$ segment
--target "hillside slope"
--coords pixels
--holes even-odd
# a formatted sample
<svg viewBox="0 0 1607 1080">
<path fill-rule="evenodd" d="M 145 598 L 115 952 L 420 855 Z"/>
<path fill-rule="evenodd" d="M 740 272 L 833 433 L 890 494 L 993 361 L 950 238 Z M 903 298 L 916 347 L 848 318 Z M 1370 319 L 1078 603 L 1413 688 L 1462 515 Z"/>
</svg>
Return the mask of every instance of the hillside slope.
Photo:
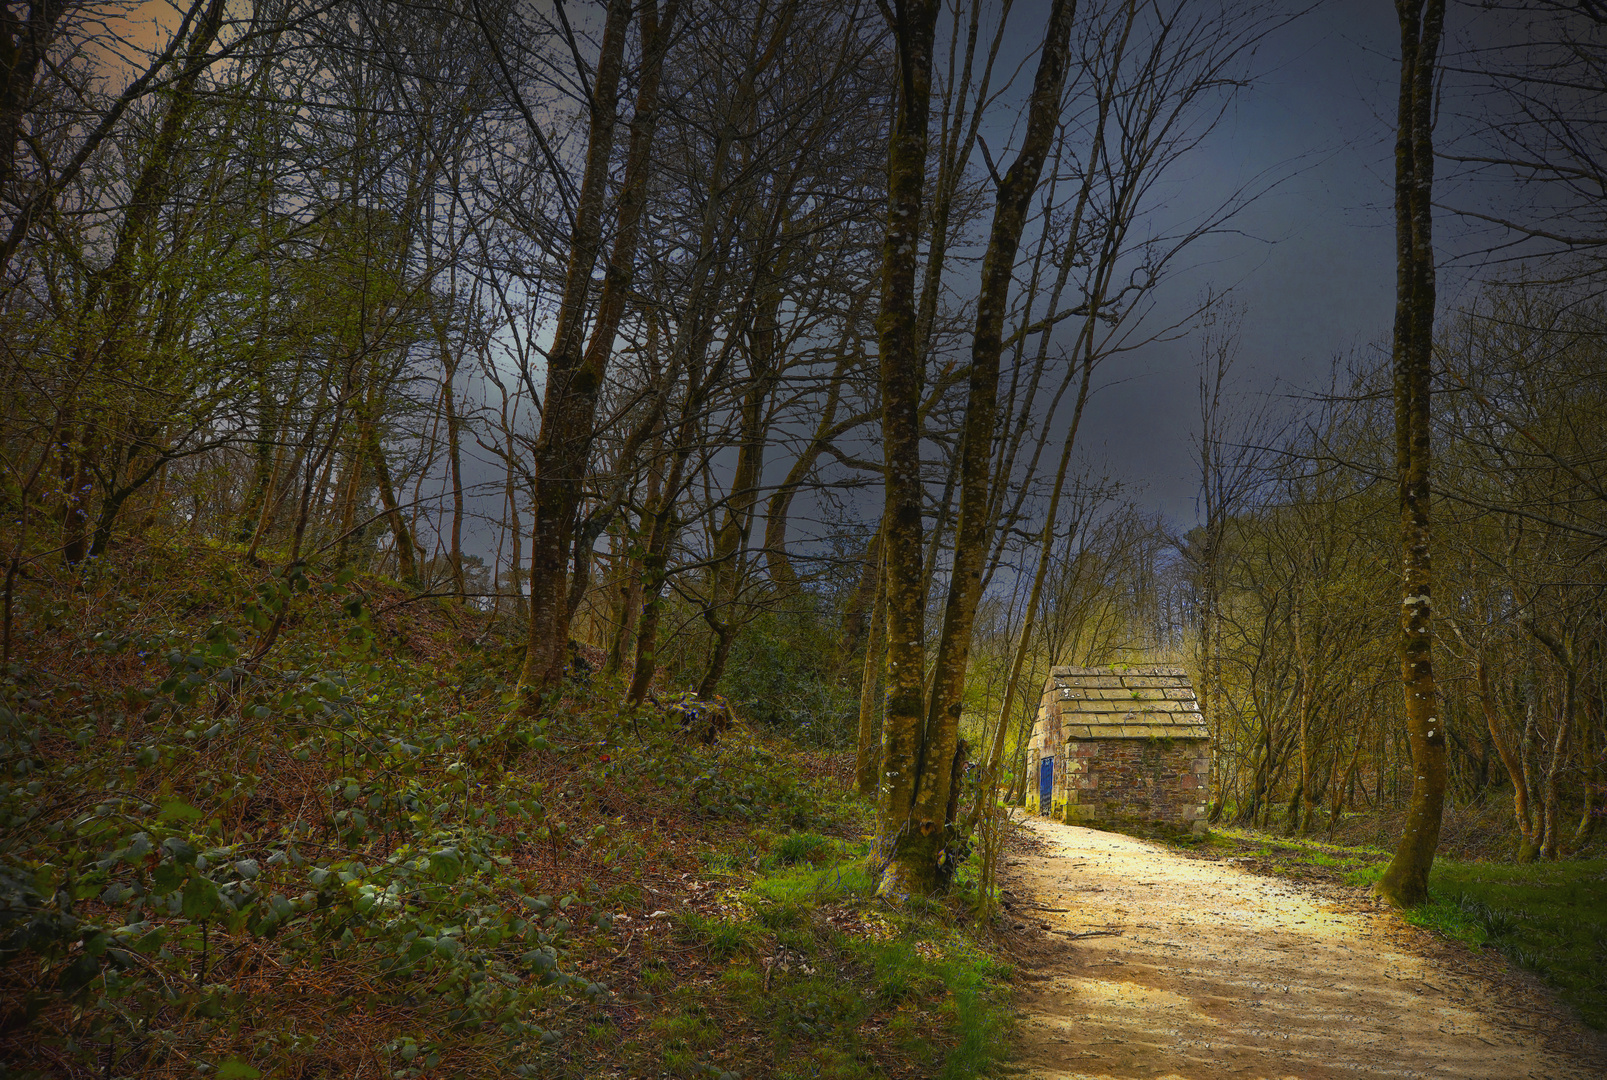
<svg viewBox="0 0 1607 1080">
<path fill-rule="evenodd" d="M 0 1060 L 18 1076 L 915 1076 L 979 1074 L 999 1051 L 1001 968 L 955 914 L 967 900 L 902 912 L 876 906 L 862 870 L 864 808 L 845 797 L 847 762 L 810 755 L 742 727 L 706 747 L 660 713 L 620 711 L 608 686 L 576 686 L 526 721 L 510 688 L 518 628 L 504 616 L 412 596 L 393 583 L 343 572 L 299 570 L 288 577 L 242 564 L 237 551 L 171 542 L 130 544 L 70 576 L 24 582 L 0 720 Z"/>
</svg>

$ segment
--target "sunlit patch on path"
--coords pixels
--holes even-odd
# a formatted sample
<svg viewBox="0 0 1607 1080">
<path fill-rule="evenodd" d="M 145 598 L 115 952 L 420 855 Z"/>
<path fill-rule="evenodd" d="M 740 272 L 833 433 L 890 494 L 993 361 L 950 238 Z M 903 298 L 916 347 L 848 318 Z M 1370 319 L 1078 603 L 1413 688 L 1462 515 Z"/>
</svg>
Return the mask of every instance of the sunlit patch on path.
<svg viewBox="0 0 1607 1080">
<path fill-rule="evenodd" d="M 1552 1004 L 1512 1000 L 1512 986 L 1491 986 L 1478 975 L 1413 952 L 1398 919 L 1357 906 L 1354 910 L 1225 863 L 1188 858 L 1147 841 L 1035 819 L 1026 825 L 1045 842 L 1045 853 L 1012 860 L 1013 915 L 1043 934 L 1029 961 L 1017 1060 L 1027 1075 L 1044 1080 L 1267 1080 L 1369 1077 L 1589 1080 L 1607 1076 L 1607 1063 L 1558 1039 Z"/>
</svg>

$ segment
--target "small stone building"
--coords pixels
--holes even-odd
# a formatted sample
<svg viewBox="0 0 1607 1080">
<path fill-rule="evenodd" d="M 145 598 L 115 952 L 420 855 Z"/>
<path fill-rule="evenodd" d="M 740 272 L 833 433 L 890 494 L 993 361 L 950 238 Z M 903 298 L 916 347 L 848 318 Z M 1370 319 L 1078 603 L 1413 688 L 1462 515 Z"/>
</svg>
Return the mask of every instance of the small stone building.
<svg viewBox="0 0 1607 1080">
<path fill-rule="evenodd" d="M 1051 670 L 1028 749 L 1029 784 L 1027 805 L 1042 814 L 1071 822 L 1143 821 L 1203 830 L 1209 789 L 1210 745 L 1207 727 L 1184 669 L 1172 667 L 1058 667 Z"/>
</svg>

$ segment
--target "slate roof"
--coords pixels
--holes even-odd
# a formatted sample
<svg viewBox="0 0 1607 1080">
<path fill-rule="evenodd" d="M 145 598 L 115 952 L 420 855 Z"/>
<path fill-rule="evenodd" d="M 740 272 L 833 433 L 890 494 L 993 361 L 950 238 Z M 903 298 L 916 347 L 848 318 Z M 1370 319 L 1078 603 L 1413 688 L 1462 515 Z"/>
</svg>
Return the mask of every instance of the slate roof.
<svg viewBox="0 0 1607 1080">
<path fill-rule="evenodd" d="M 1184 668 L 1150 666 L 1118 667 L 1057 667 L 1052 670 L 1042 699 L 1046 715 L 1052 704 L 1060 716 L 1061 737 L 1065 739 L 1154 738 L 1203 739 L 1210 736 Z"/>
</svg>

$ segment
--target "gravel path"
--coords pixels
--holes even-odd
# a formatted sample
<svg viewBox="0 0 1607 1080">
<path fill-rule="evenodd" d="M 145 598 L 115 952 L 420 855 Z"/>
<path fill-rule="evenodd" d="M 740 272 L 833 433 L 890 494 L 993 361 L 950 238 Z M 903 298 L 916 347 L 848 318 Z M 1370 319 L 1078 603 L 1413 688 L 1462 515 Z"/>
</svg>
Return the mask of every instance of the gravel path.
<svg viewBox="0 0 1607 1080">
<path fill-rule="evenodd" d="M 1135 838 L 1029 818 L 1026 827 L 1044 843 L 1041 855 L 1011 857 L 1005 883 L 1016 898 L 1008 912 L 1035 934 L 1022 958 L 1027 980 L 1016 1060 L 1026 1075 L 1044 1080 L 1139 1078 L 1162 1080 L 1317 1080 L 1376 1076 L 1437 1078 L 1603 1080 L 1607 1066 L 1600 1037 L 1579 1025 L 1532 980 L 1414 928 L 1365 901 L 1328 900 L 1293 884 L 1255 875 L 1225 862 L 1193 858 Z"/>
</svg>

